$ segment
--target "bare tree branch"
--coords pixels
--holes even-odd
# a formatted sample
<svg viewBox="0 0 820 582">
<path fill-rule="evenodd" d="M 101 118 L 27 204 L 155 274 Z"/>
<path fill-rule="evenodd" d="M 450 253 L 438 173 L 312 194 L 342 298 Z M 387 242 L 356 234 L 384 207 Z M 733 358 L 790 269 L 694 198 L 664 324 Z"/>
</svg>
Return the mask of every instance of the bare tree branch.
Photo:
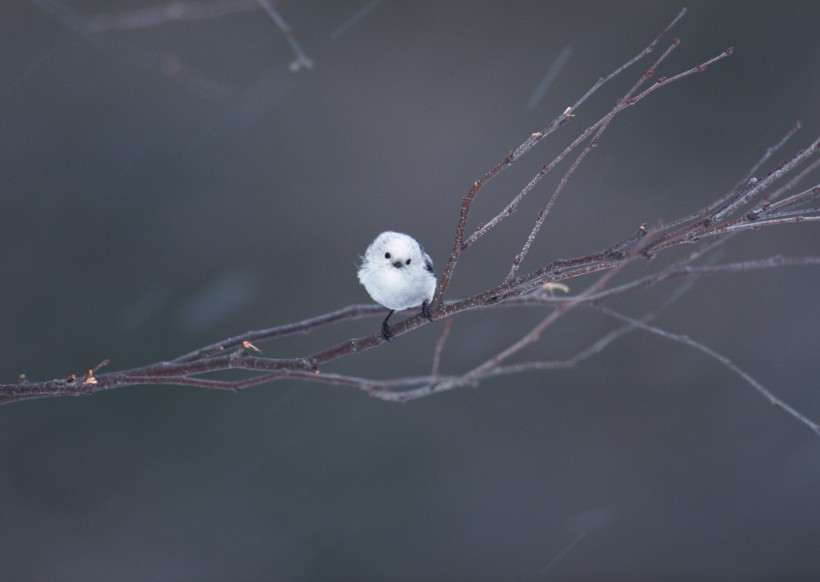
<svg viewBox="0 0 820 582">
<path fill-rule="evenodd" d="M 274 7 L 270 0 L 257 0 L 258 2 L 275 23 L 280 30 L 285 36 L 291 48 L 296 55 L 296 59 L 290 65 L 290 69 L 295 72 L 301 69 L 311 69 L 315 66 L 313 62 L 302 49 L 292 32 L 291 28 L 279 13 Z"/>
<path fill-rule="evenodd" d="M 453 321 L 452 319 L 448 319 L 445 323 L 441 334 L 435 345 L 431 375 L 431 376 L 436 377 L 438 376 L 443 349 L 451 332 Z"/>
<path fill-rule="evenodd" d="M 301 47 L 288 24 L 269 0 L 210 0 L 202 2 L 192 2 L 184 0 L 176 0 L 153 7 L 107 14 L 86 15 L 66 5 L 60 0 L 29 0 L 35 5 L 78 34 L 87 35 L 160 26 L 172 22 L 206 20 L 218 18 L 228 15 L 262 9 L 267 13 L 285 37 L 296 58 L 290 65 L 290 69 L 295 72 L 302 69 L 312 69 L 314 64 Z"/>
<path fill-rule="evenodd" d="M 559 304 L 567 302 L 598 303 L 624 294 L 647 288 L 666 281 L 682 278 L 695 279 L 703 275 L 720 274 L 726 274 L 773 268 L 781 268 L 789 266 L 820 266 L 820 256 L 787 257 L 775 256 L 769 258 L 707 266 L 688 266 L 689 261 L 671 266 L 661 271 L 600 292 L 591 294 L 582 299 L 571 297 L 546 297 L 542 295 L 527 295 L 506 301 L 504 305 L 515 306 L 519 305 L 554 304 Z"/>
<path fill-rule="evenodd" d="M 330 39 L 334 41 L 341 37 L 349 30 L 363 19 L 379 5 L 380 0 L 372 0 L 361 8 L 344 22 L 331 34 Z"/>
<path fill-rule="evenodd" d="M 667 339 L 688 345 L 708 355 L 719 362 L 739 376 L 761 394 L 774 406 L 784 411 L 811 429 L 820 437 L 820 425 L 809 419 L 801 413 L 774 395 L 759 382 L 725 356 L 703 344 L 685 335 L 672 333 L 624 315 L 604 306 L 598 305 L 597 309 L 606 314 L 641 329 Z"/>
<path fill-rule="evenodd" d="M 469 192 L 465 195 L 461 202 L 460 212 L 455 231 L 453 248 L 440 280 L 431 306 L 435 309 L 440 308 L 445 293 L 461 252 L 466 250 L 464 237 L 467 219 L 473 202 L 479 190 L 491 180 L 519 159 L 547 136 L 561 127 L 573 116 L 575 111 L 601 87 L 610 80 L 653 51 L 659 42 L 686 13 L 685 7 L 660 34 L 645 48 L 637 55 L 613 71 L 606 78 L 601 78 L 577 101 L 549 123 L 543 130 L 531 134 L 523 143 L 477 181 L 473 185 Z"/>
<path fill-rule="evenodd" d="M 557 259 L 520 276 L 518 270 L 560 194 L 616 116 L 664 86 L 707 69 L 712 64 L 730 55 L 731 49 L 675 75 L 658 78 L 650 87 L 641 88 L 680 41 L 676 38 L 603 117 L 580 133 L 558 156 L 543 166 L 524 188 L 509 199 L 495 216 L 466 236 L 467 223 L 475 198 L 482 187 L 572 118 L 576 110 L 605 83 L 654 50 L 662 38 L 683 15 L 683 10 L 661 34 L 636 56 L 594 84 L 575 104 L 553 119 L 543 130 L 532 134 L 471 186 L 460 205 L 451 252 L 438 284 L 433 303 L 432 320 L 447 320 L 433 348 L 431 372 L 427 375 L 380 379 L 337 373 L 328 369 L 331 362 L 379 347 L 386 341 L 380 331 L 361 337 L 354 337 L 296 358 L 276 358 L 263 355 L 255 345 L 357 319 L 383 317 L 385 308 L 377 305 L 354 305 L 295 323 L 245 333 L 197 349 L 173 359 L 128 370 L 100 373 L 103 365 L 59 379 L 32 383 L 22 374 L 17 384 L 0 384 L 0 404 L 53 396 L 80 395 L 140 384 L 172 384 L 231 391 L 282 380 L 299 380 L 356 388 L 385 401 L 403 402 L 466 386 L 472 386 L 492 377 L 576 366 L 599 353 L 628 332 L 639 329 L 694 347 L 722 363 L 774 404 L 820 435 L 818 424 L 786 404 L 729 359 L 689 337 L 669 332 L 649 323 L 661 310 L 700 277 L 793 266 L 820 267 L 820 255 L 789 257 L 778 256 L 719 264 L 696 264 L 727 241 L 747 231 L 820 220 L 820 184 L 795 191 L 820 165 L 811 159 L 820 149 L 820 137 L 759 179 L 754 175 L 789 141 L 801 125 L 796 123 L 779 142 L 771 146 L 736 186 L 700 210 L 650 228 L 643 224 L 601 251 L 568 259 Z M 537 217 L 507 276 L 494 286 L 458 300 L 444 300 L 460 257 L 480 238 L 503 223 L 546 174 L 577 149 L 581 148 Z M 459 373 L 441 374 L 443 351 L 452 330 L 452 318 L 467 311 L 536 306 L 547 311 L 525 333 L 491 356 Z M 514 361 L 526 347 L 533 346 L 559 317 L 580 306 L 593 306 L 623 325 L 602 336 L 567 360 Z M 607 300 L 678 278 L 688 284 L 641 318 L 625 316 L 601 304 Z M 631 264 L 647 261 L 683 244 L 694 246 L 687 255 L 646 275 L 613 286 L 612 281 Z M 598 277 L 579 294 L 553 298 L 545 286 L 596 273 Z M 430 323 L 423 315 L 414 315 L 390 328 L 396 338 Z M 287 27 L 267 0 L 256 0 L 284 31 L 297 55 L 302 55 Z M 208 375 L 228 370 L 244 371 L 247 376 L 234 380 L 213 379 Z"/>
<path fill-rule="evenodd" d="M 206 2 L 192 2 L 181 0 L 174 0 L 169 3 L 147 8 L 110 14 L 102 14 L 89 16 L 83 19 L 82 31 L 89 33 L 99 33 L 120 30 L 131 30 L 156 26 L 171 22 L 203 20 L 213 19 L 232 14 L 257 10 L 260 8 L 257 0 L 213 0 Z M 55 0 L 51 0 L 51 4 L 57 4 Z"/>
</svg>

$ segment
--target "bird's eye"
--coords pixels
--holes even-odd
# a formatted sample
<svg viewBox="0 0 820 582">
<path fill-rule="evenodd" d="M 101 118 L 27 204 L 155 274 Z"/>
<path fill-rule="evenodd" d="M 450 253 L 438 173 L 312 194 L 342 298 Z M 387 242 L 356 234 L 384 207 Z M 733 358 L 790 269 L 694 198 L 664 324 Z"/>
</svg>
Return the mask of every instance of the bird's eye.
<svg viewBox="0 0 820 582">
<path fill-rule="evenodd" d="M 388 252 L 386 252 L 384 256 L 386 259 L 390 259 L 391 258 L 391 254 Z"/>
<path fill-rule="evenodd" d="M 407 259 L 405 263 L 407 265 L 409 265 L 411 263 L 411 259 Z"/>
</svg>

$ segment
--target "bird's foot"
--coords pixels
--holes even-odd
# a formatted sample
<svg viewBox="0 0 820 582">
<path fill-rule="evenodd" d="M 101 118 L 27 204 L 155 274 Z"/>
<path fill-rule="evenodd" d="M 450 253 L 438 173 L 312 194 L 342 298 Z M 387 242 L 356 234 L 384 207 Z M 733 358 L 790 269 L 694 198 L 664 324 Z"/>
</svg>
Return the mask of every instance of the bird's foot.
<svg viewBox="0 0 820 582">
<path fill-rule="evenodd" d="M 426 319 L 432 322 L 433 321 L 430 310 L 429 309 L 429 305 L 427 301 L 422 302 L 422 313 Z"/>
</svg>

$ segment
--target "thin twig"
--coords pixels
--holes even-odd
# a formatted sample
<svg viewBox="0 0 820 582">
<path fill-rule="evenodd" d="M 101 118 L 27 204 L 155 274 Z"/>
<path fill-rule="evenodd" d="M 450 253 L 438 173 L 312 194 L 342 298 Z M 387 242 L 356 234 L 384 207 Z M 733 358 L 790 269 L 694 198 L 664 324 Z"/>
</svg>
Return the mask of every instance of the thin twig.
<svg viewBox="0 0 820 582">
<path fill-rule="evenodd" d="M 777 200 L 784 195 L 784 193 L 794 188 L 808 176 L 820 167 L 820 158 L 811 163 L 797 174 L 790 180 L 782 186 L 776 190 L 766 193 L 764 197 L 764 201 L 769 202 L 775 200 Z"/>
<path fill-rule="evenodd" d="M 769 173 L 764 179 L 751 181 L 742 191 L 732 190 L 728 197 L 724 196 L 722 204 L 709 206 L 708 214 L 700 217 L 694 222 L 681 227 L 677 231 L 663 233 L 646 250 L 648 256 L 671 245 L 676 245 L 682 242 L 693 242 L 705 236 L 729 232 L 727 226 L 732 225 L 732 231 L 751 229 L 755 226 L 748 224 L 756 221 L 758 217 L 757 212 L 761 208 L 755 209 L 745 215 L 731 220 L 730 214 L 741 206 L 752 201 L 756 197 L 764 193 L 768 187 L 794 170 L 820 150 L 820 136 L 809 147 L 801 151 Z M 682 224 L 683 220 L 675 220 L 676 225 Z M 667 227 L 659 230 L 668 230 Z"/>
<path fill-rule="evenodd" d="M 809 158 L 820 150 L 820 137 L 818 137 L 809 147 L 800 152 L 771 172 L 763 179 L 752 183 L 754 187 L 739 193 L 723 207 L 719 209 L 712 215 L 711 220 L 716 221 L 722 220 L 729 216 L 742 206 L 746 204 L 770 185 L 792 171 Z"/>
<path fill-rule="evenodd" d="M 802 127 L 802 122 L 798 119 L 782 138 L 776 143 L 769 147 L 758 161 L 736 185 L 736 190 L 742 187 L 752 179 L 762 166 L 790 140 Z"/>
<path fill-rule="evenodd" d="M 561 179 L 544 209 L 538 213 L 535 223 L 522 248 L 514 258 L 509 272 L 505 280 L 509 282 L 514 278 L 519 268 L 540 230 L 545 220 L 564 188 L 588 154 L 597 146 L 601 137 L 617 113 L 623 110 L 620 103 L 627 103 L 644 82 L 653 75 L 657 68 L 679 44 L 679 40 L 675 39 L 673 43 L 664 51 L 648 70 L 644 73 L 627 93 L 616 103 L 616 107 L 603 118 L 590 142 L 581 152 Z"/>
<path fill-rule="evenodd" d="M 686 15 L 687 9 L 683 7 L 676 16 L 657 36 L 646 48 L 637 55 L 610 73 L 607 77 L 599 79 L 593 87 L 571 107 L 575 110 L 603 85 L 640 60 L 645 56 L 651 53 L 676 24 L 681 19 Z"/>
<path fill-rule="evenodd" d="M 291 71 L 296 72 L 302 69 L 313 69 L 314 63 L 302 49 L 295 37 L 289 25 L 274 7 L 269 0 L 256 0 L 259 4 L 271 18 L 286 38 L 291 48 L 296 55 L 296 59 L 290 65 Z"/>
<path fill-rule="evenodd" d="M 815 201 L 820 195 L 820 182 L 807 189 L 784 198 L 776 202 L 768 203 L 764 203 L 759 210 L 755 209 L 755 216 L 773 216 L 778 212 L 788 209 L 792 209 Z"/>
<path fill-rule="evenodd" d="M 173 360 L 174 364 L 192 361 L 241 347 L 244 341 L 258 343 L 295 334 L 306 334 L 318 328 L 334 323 L 372 317 L 376 315 L 383 316 L 385 309 L 381 306 L 373 304 L 366 305 L 353 305 L 325 314 L 298 322 L 267 329 L 247 332 L 190 352 Z"/>
<path fill-rule="evenodd" d="M 379 388 L 370 390 L 370 395 L 384 400 L 396 402 L 406 402 L 431 395 L 435 391 L 444 391 L 466 386 L 476 385 L 480 381 L 488 378 L 513 375 L 526 372 L 573 368 L 578 366 L 588 359 L 598 354 L 615 341 L 634 329 L 634 326 L 628 324 L 616 328 L 570 358 L 562 360 L 552 360 L 532 361 L 484 368 L 483 372 L 472 377 L 458 376 L 437 377 L 428 384 L 419 378 L 404 380 L 417 380 L 417 382 L 406 382 L 402 384 L 383 382 Z M 641 320 L 648 322 L 679 298 L 692 284 L 687 284 L 680 287 L 660 305 L 650 311 Z M 404 388 L 395 392 L 393 388 Z"/>
<path fill-rule="evenodd" d="M 464 249 L 465 228 L 472 204 L 479 190 L 487 183 L 516 161 L 546 137 L 565 124 L 579 107 L 606 83 L 653 51 L 659 42 L 686 13 L 684 7 L 666 28 L 645 48 L 638 54 L 603 78 L 599 78 L 593 86 L 579 99 L 553 120 L 541 131 L 531 134 L 523 143 L 477 181 L 473 185 L 467 194 L 461 200 L 459 217 L 456 226 L 452 250 L 438 283 L 432 306 L 435 311 L 442 306 L 445 293 L 451 279 L 461 253 Z"/>
<path fill-rule="evenodd" d="M 733 189 L 717 200 L 695 212 L 675 220 L 665 223 L 658 231 L 667 231 L 696 220 L 702 220 L 714 214 L 717 210 L 742 191 L 747 188 L 752 181 L 756 172 L 778 151 L 793 137 L 796 132 L 802 128 L 802 123 L 798 120 L 781 139 L 775 144 L 767 149 L 761 157 L 750 169 L 736 185 Z"/>
<path fill-rule="evenodd" d="M 434 378 L 439 376 L 439 372 L 442 352 L 451 331 L 453 322 L 453 319 L 448 319 L 445 324 L 439 337 L 435 345 L 431 374 Z"/>
<path fill-rule="evenodd" d="M 710 356 L 738 375 L 762 395 L 774 406 L 785 411 L 794 418 L 808 427 L 820 437 L 820 425 L 810 419 L 777 397 L 754 378 L 734 363 L 727 357 L 686 335 L 672 333 L 652 325 L 640 321 L 622 314 L 604 306 L 597 305 L 596 309 L 614 318 L 664 338 L 688 345 Z"/>
<path fill-rule="evenodd" d="M 714 265 L 693 265 L 737 233 L 782 224 L 820 221 L 820 210 L 816 203 L 820 185 L 794 193 L 793 188 L 819 165 L 815 161 L 796 173 L 798 167 L 820 149 L 820 139 L 761 179 L 749 178 L 793 135 L 796 125 L 781 141 L 770 148 L 737 187 L 700 212 L 649 230 L 644 224 L 623 239 L 598 252 L 569 259 L 559 259 L 519 277 L 516 270 L 500 284 L 460 300 L 446 302 L 442 299 L 461 253 L 513 211 L 544 173 L 588 140 L 542 212 L 545 217 L 561 189 L 593 147 L 616 114 L 637 103 L 661 87 L 698 72 L 730 54 L 731 50 L 672 77 L 662 78 L 636 95 L 637 90 L 675 46 L 676 40 L 610 112 L 589 128 L 554 160 L 545 166 L 499 215 L 465 239 L 465 228 L 471 206 L 480 188 L 566 122 L 581 103 L 608 80 L 653 50 L 669 26 L 643 52 L 597 83 L 578 102 L 524 142 L 474 184 L 461 203 L 453 249 L 434 298 L 434 319 L 447 321 L 435 344 L 430 375 L 375 379 L 326 371 L 330 362 L 384 345 L 381 332 L 346 340 L 301 357 L 279 358 L 263 355 L 255 344 L 315 330 L 340 322 L 384 315 L 384 308 L 377 305 L 355 305 L 303 321 L 242 334 L 190 352 L 167 362 L 159 362 L 130 370 L 98 373 L 107 362 L 63 378 L 41 382 L 30 382 L 21 374 L 19 383 L 0 385 L 0 404 L 50 396 L 82 395 L 138 384 L 173 384 L 232 391 L 283 380 L 298 380 L 355 388 L 386 401 L 405 402 L 456 388 L 475 385 L 487 378 L 539 370 L 576 366 L 634 329 L 643 329 L 692 346 L 721 361 L 778 406 L 817 432 L 817 425 L 781 401 L 725 357 L 687 337 L 672 334 L 647 323 L 677 295 L 639 319 L 618 315 L 624 324 L 601 337 L 569 359 L 512 362 L 526 347 L 534 345 L 549 326 L 565 313 L 581 305 L 598 305 L 604 300 L 674 279 L 683 279 L 689 284 L 707 274 L 730 273 L 789 266 L 820 266 L 820 256 L 776 257 Z M 515 342 L 466 372 L 446 375 L 440 373 L 443 351 L 451 330 L 453 316 L 471 310 L 538 305 L 551 311 Z M 614 276 L 637 259 L 651 258 L 664 249 L 695 243 L 694 250 L 664 269 L 613 288 L 606 288 Z M 595 273 L 602 273 L 584 292 L 571 297 L 547 297 L 540 289 L 544 285 Z M 396 338 L 430 323 L 421 315 L 414 315 L 391 327 Z M 245 370 L 248 376 L 234 381 L 209 378 L 209 374 L 227 370 Z M 291 41 L 290 29 L 276 12 L 268 12 Z M 788 175 L 787 184 L 773 191 L 769 188 Z M 741 216 L 737 211 L 746 204 L 757 204 Z M 267 0 L 256 0 L 261 6 L 274 10 Z M 540 227 L 539 222 L 529 237 L 534 238 Z M 682 11 L 669 27 L 683 15 Z"/>
<path fill-rule="evenodd" d="M 544 77 L 528 101 L 526 106 L 528 110 L 534 110 L 538 105 L 555 80 L 567 64 L 574 51 L 572 44 L 564 47 L 552 63 Z"/>
<path fill-rule="evenodd" d="M 481 376 L 491 369 L 497 367 L 511 357 L 539 340 L 543 331 L 562 315 L 579 304 L 574 301 L 556 305 L 556 307 L 526 334 L 515 342 L 478 366 L 467 372 L 466 377 L 472 377 Z M 638 256 L 635 252 L 630 257 L 603 274 L 583 292 L 576 297 L 580 300 L 588 296 L 601 291 L 609 280 L 613 277 L 631 260 Z"/>
<path fill-rule="evenodd" d="M 344 22 L 331 34 L 330 39 L 334 41 L 341 37 L 352 27 L 357 24 L 380 4 L 380 0 L 372 0 L 356 12 Z"/>
<path fill-rule="evenodd" d="M 152 27 L 171 22 L 189 21 L 213 19 L 232 14 L 258 10 L 260 8 L 256 0 L 214 0 L 206 2 L 190 2 L 183 0 L 174 0 L 166 4 L 159 6 L 110 14 L 93 15 L 85 18 L 84 31 L 91 33 L 97 33 L 121 30 L 131 30 Z"/>
<path fill-rule="evenodd" d="M 768 258 L 705 266 L 673 266 L 658 272 L 600 292 L 591 294 L 583 298 L 576 296 L 547 297 L 542 295 L 526 295 L 505 301 L 504 305 L 511 306 L 534 305 L 551 305 L 565 303 L 582 303 L 587 304 L 598 303 L 632 292 L 650 287 L 660 283 L 677 279 L 695 279 L 704 275 L 731 274 L 756 270 L 788 267 L 809 266 L 820 266 L 820 256 L 783 257 L 778 255 Z"/>
</svg>

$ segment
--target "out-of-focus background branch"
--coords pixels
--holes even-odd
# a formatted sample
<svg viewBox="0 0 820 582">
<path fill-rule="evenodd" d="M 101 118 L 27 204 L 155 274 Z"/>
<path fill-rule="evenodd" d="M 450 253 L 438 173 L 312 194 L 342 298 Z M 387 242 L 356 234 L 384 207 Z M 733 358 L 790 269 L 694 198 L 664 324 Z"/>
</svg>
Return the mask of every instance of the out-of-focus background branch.
<svg viewBox="0 0 820 582">
<path fill-rule="evenodd" d="M 126 31 L 79 33 L 27 1 L 12 0 L 0 6 L 0 104 L 3 206 L 0 223 L 2 381 L 24 374 L 58 378 L 108 357 L 120 369 L 158 361 L 241 331 L 296 321 L 366 299 L 355 278 L 355 259 L 377 232 L 389 228 L 412 232 L 441 266 L 447 258 L 458 201 L 478 175 L 650 40 L 681 7 L 671 3 L 378 4 L 338 35 L 367 2 L 274 4 L 316 67 L 293 74 L 294 51 L 263 9 Z M 440 577 L 816 577 L 819 527 L 811 513 L 820 479 L 817 437 L 762 402 L 737 376 L 695 350 L 634 331 L 580 367 L 488 380 L 477 390 L 461 390 L 399 407 L 334 387 L 281 383 L 236 395 L 165 386 L 0 407 L 0 528 L 4 542 L 3 579 L 220 578 Z M 790 3 L 691 3 L 669 69 L 701 61 L 732 45 L 734 58 L 619 116 L 565 191 L 526 259 L 534 264 L 596 251 L 638 227 L 699 209 L 730 188 L 798 117 L 806 127 L 792 144 L 817 134 L 820 68 L 816 2 Z M 820 409 L 817 359 L 820 273 L 812 266 L 704 277 L 652 324 L 696 339 L 725 355 L 811 417 Z M 554 181 L 463 256 L 449 293 L 462 297 L 503 277 Z M 519 309 L 457 318 L 441 358 L 441 374 L 474 366 L 532 326 L 533 315 Z M 820 240 L 816 225 L 796 225 L 736 237 L 722 247 L 721 263 L 814 252 Z M 613 329 L 613 321 L 590 310 L 574 311 L 551 328 L 553 335 L 526 354 L 530 360 L 570 358 Z M 375 376 L 428 374 L 440 323 L 361 357 Z M 473 211 L 476 221 L 489 219 L 562 145 L 543 147 L 485 188 Z M 619 311 L 638 317 L 670 292 L 659 285 L 612 303 Z M 157 2 L 63 2 L 87 15 L 156 8 Z M 280 358 L 306 353 L 309 339 L 298 336 L 275 347 Z M 612 101 L 598 97 L 576 122 L 582 127 L 609 110 Z M 318 336 L 326 346 L 350 334 L 328 326 Z M 354 324 L 359 335 L 373 331 L 371 319 Z"/>
</svg>

